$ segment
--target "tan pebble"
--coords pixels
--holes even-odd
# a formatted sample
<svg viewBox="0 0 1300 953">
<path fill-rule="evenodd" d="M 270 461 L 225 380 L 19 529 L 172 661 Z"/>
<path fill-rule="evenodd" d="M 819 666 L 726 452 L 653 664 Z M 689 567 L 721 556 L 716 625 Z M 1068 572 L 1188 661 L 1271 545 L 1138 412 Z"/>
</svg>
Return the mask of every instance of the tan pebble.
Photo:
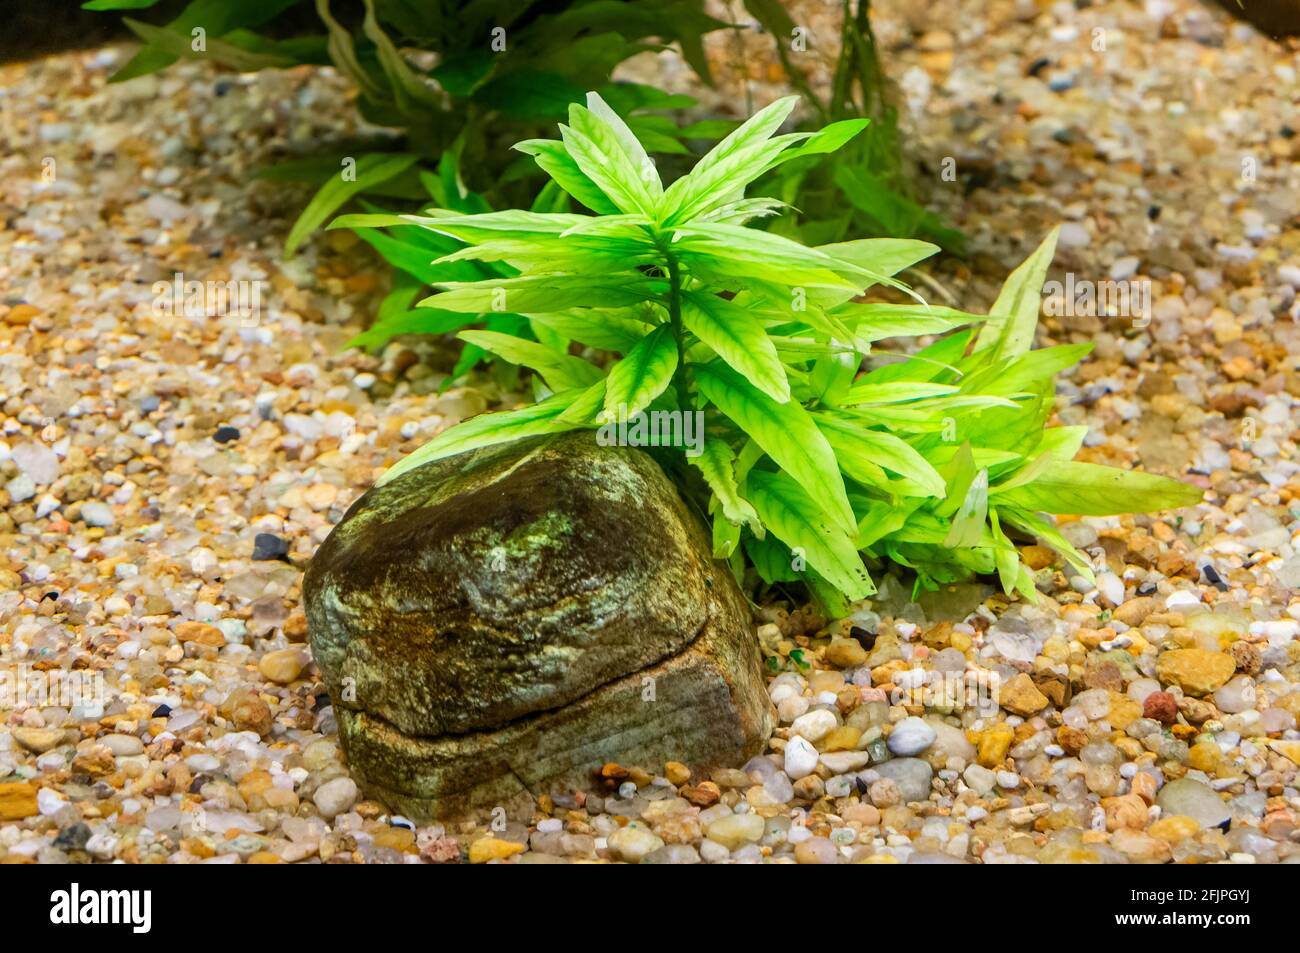
<svg viewBox="0 0 1300 953">
<path fill-rule="evenodd" d="M 0 821 L 10 821 L 21 820 L 38 814 L 37 797 L 37 788 L 28 781 L 20 781 L 0 784 Z"/>
<path fill-rule="evenodd" d="M 1147 803 L 1134 793 L 1121 796 L 1102 798 L 1101 803 L 1105 816 L 1107 830 L 1114 831 L 1123 828 L 1140 829 L 1146 826 L 1147 815 Z"/>
<path fill-rule="evenodd" d="M 252 731 L 263 737 L 270 733 L 273 723 L 272 713 L 268 705 L 255 690 L 246 687 L 234 690 L 222 705 L 226 715 L 234 724 L 238 731 Z"/>
<path fill-rule="evenodd" d="M 1001 706 L 1012 713 L 1026 717 L 1036 714 L 1049 704 L 1047 697 L 1036 686 L 1029 675 L 1022 672 L 1001 688 L 997 699 Z"/>
<path fill-rule="evenodd" d="M 977 745 L 977 760 L 980 765 L 986 768 L 993 769 L 1001 766 L 1007 755 L 1014 736 L 1014 731 L 1009 725 L 999 724 L 980 733 Z"/>
<path fill-rule="evenodd" d="M 1157 659 L 1156 671 L 1157 677 L 1162 684 L 1179 686 L 1186 692 L 1197 695 L 1207 694 L 1222 686 L 1235 673 L 1237 665 L 1233 657 L 1225 653 L 1196 648 L 1185 648 L 1163 652 Z"/>
<path fill-rule="evenodd" d="M 324 510 L 333 505 L 338 496 L 338 488 L 332 484 L 324 483 L 319 483 L 311 486 L 304 492 L 304 499 L 308 506 L 317 511 Z"/>
<path fill-rule="evenodd" d="M 1181 815 L 1174 815 L 1162 818 L 1152 823 L 1147 832 L 1153 837 L 1171 844 L 1177 843 L 1198 833 L 1200 829 L 1200 823 L 1193 818 Z"/>
<path fill-rule="evenodd" d="M 861 666 L 866 660 L 867 652 L 857 640 L 846 638 L 834 638 L 826 650 L 825 655 L 826 659 L 833 664 L 842 668 L 853 668 Z"/>
<path fill-rule="evenodd" d="M 259 670 L 265 678 L 278 684 L 290 684 L 298 678 L 308 663 L 308 655 L 302 650 L 295 647 L 266 653 L 259 662 Z"/>
<path fill-rule="evenodd" d="M 721 796 L 721 791 L 718 785 L 711 781 L 704 781 L 697 785 L 684 787 L 680 791 L 682 797 L 692 804 L 698 807 L 708 807 L 719 802 Z"/>
<path fill-rule="evenodd" d="M 486 837 L 472 843 L 469 850 L 469 859 L 471 864 L 479 864 L 506 858 L 522 852 L 526 849 L 524 844 L 490 837 Z"/>
<path fill-rule="evenodd" d="M 287 640 L 297 643 L 301 643 L 307 641 L 308 630 L 306 616 L 301 612 L 295 612 L 284 621 L 281 630 Z"/>
<path fill-rule="evenodd" d="M 224 634 L 217 626 L 189 619 L 178 624 L 175 629 L 175 636 L 179 642 L 184 643 L 193 641 L 203 645 L 218 647 L 224 646 L 226 642 Z"/>
<path fill-rule="evenodd" d="M 33 318 L 41 313 L 39 307 L 26 303 L 20 303 L 10 308 L 4 317 L 5 323 L 14 326 L 25 326 L 30 323 Z"/>
<path fill-rule="evenodd" d="M 850 751 L 856 749 L 862 734 L 860 730 L 847 724 L 833 729 L 820 740 L 817 745 L 818 749 L 823 752 Z"/>
<path fill-rule="evenodd" d="M 675 786 L 679 787 L 689 781 L 691 775 L 691 771 L 685 764 L 674 761 L 670 761 L 665 764 L 664 770 L 666 778 Z"/>
<path fill-rule="evenodd" d="M 24 748 L 39 755 L 51 750 L 64 742 L 65 732 L 61 729 L 17 727 L 12 732 L 13 738 Z"/>
<path fill-rule="evenodd" d="M 1116 609 L 1113 614 L 1113 618 L 1132 628 L 1140 627 L 1156 608 L 1156 601 L 1152 597 L 1144 596 L 1128 600 Z"/>
<path fill-rule="evenodd" d="M 1147 771 L 1139 771 L 1131 780 L 1130 793 L 1139 797 L 1148 806 L 1155 803 L 1157 790 L 1154 776 Z"/>
</svg>

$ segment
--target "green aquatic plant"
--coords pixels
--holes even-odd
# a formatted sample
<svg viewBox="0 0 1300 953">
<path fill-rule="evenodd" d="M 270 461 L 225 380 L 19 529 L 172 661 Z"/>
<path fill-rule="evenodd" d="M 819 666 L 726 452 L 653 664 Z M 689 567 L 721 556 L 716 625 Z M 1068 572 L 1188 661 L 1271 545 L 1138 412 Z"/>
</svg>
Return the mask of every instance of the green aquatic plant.
<svg viewBox="0 0 1300 953">
<path fill-rule="evenodd" d="M 1201 491 L 1168 478 L 1075 461 L 1086 427 L 1045 427 L 1053 406 L 1055 374 L 1082 359 L 1090 345 L 1032 346 L 1055 233 L 1009 276 L 988 316 L 926 304 L 859 301 L 875 285 L 912 293 L 892 276 L 937 251 L 935 245 L 911 239 L 864 239 L 810 247 L 749 225 L 782 209 L 775 198 L 745 198 L 746 185 L 789 160 L 834 151 L 863 131 L 865 119 L 834 122 L 816 133 L 777 134 L 796 103 L 791 96 L 755 114 L 678 179 L 667 185 L 634 132 L 594 93 L 585 106 L 573 104 L 558 140 L 532 139 L 518 144 L 587 214 L 518 210 L 463 214 L 443 210 L 422 216 L 353 215 L 334 221 L 333 227 L 414 227 L 458 246 L 434 263 L 493 269 L 470 280 L 435 280 L 439 292 L 419 302 L 431 323 L 491 317 L 510 324 L 459 332 L 464 341 L 535 372 L 536 403 L 478 416 L 447 430 L 391 468 L 381 482 L 440 457 L 519 438 L 586 428 L 658 445 L 685 492 L 711 520 L 715 555 L 743 573 L 746 558 L 764 581 L 803 581 L 827 605 L 840 607 L 875 591 L 869 568 L 888 560 L 916 571 L 918 586 L 929 587 L 977 574 L 997 574 L 1005 590 L 1035 598 L 1034 576 L 1021 561 L 1012 534 L 1036 536 L 1089 576 L 1089 564 L 1042 513 L 1104 515 L 1194 504 Z M 913 355 L 862 370 L 876 343 L 886 338 L 944 335 Z M 687 413 L 703 423 L 697 440 L 680 422 Z"/>
</svg>

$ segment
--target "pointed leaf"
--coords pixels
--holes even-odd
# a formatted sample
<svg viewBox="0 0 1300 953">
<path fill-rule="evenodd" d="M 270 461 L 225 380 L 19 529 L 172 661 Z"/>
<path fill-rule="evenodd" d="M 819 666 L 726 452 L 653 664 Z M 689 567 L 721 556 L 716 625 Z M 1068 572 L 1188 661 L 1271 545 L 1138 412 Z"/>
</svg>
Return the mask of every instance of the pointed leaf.
<svg viewBox="0 0 1300 953">
<path fill-rule="evenodd" d="M 757 471 L 751 473 L 747 484 L 750 499 L 766 527 L 793 551 L 802 552 L 807 564 L 852 600 L 865 598 L 875 592 L 875 587 L 857 551 L 852 536 L 828 521 L 823 509 L 788 474 Z M 856 535 L 856 523 L 851 531 Z"/>
<path fill-rule="evenodd" d="M 744 308 L 717 296 L 686 292 L 682 306 L 682 320 L 685 326 L 729 365 L 744 376 L 747 380 L 774 400 L 781 402 L 789 401 L 790 391 L 784 368 L 774 346 L 759 321 Z"/>
<path fill-rule="evenodd" d="M 609 371 L 604 402 L 605 413 L 611 417 L 635 415 L 645 408 L 669 386 L 678 363 L 677 347 L 669 325 L 664 324 L 657 327 L 644 337 Z"/>
<path fill-rule="evenodd" d="M 699 388 L 708 400 L 736 424 L 779 466 L 804 488 L 808 494 L 827 514 L 831 523 L 846 532 L 855 532 L 856 523 L 832 449 L 809 413 L 797 402 L 778 403 L 725 365 L 716 362 L 695 367 Z"/>
</svg>

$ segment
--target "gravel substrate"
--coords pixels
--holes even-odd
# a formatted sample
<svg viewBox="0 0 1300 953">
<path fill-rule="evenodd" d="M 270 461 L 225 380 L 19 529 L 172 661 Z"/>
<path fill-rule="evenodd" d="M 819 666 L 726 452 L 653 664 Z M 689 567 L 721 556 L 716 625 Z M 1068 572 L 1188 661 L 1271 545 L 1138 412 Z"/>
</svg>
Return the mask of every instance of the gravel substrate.
<svg viewBox="0 0 1300 953">
<path fill-rule="evenodd" d="M 1030 607 L 973 584 L 911 602 L 897 585 L 835 627 L 790 606 L 766 606 L 758 633 L 774 662 L 770 693 L 781 720 L 766 756 L 702 779 L 676 765 L 608 766 L 591 788 L 458 824 L 417 827 L 360 798 L 337 747 L 333 715 L 306 648 L 300 570 L 348 505 L 385 467 L 445 425 L 509 398 L 484 379 L 437 397 L 443 344 L 394 345 L 376 359 L 340 347 L 371 315 L 383 273 L 348 234 L 330 233 L 287 262 L 278 254 L 301 191 L 248 180 L 259 164 L 354 132 L 345 85 L 325 71 L 221 75 L 194 63 L 124 85 L 105 84 L 121 51 L 73 54 L 0 69 L 0 392 L 0 829 L 0 861 L 257 862 L 535 862 L 606 859 L 671 862 L 1299 862 L 1300 502 L 1296 406 L 1300 397 L 1299 56 L 1194 0 L 1089 5 L 984 2 L 909 4 L 881 3 L 877 29 L 908 107 L 905 137 L 935 206 L 972 236 L 973 258 L 933 269 L 931 292 L 982 311 L 1005 275 L 1056 221 L 1066 222 L 1053 277 L 1150 282 L 1146 315 L 1046 317 L 1043 340 L 1095 342 L 1095 353 L 1061 383 L 1059 422 L 1092 426 L 1083 459 L 1180 475 L 1206 488 L 1205 503 L 1174 515 L 1067 521 L 1062 530 L 1097 560 L 1097 587 L 1065 575 L 1034 547 L 1044 598 Z M 153 286 L 183 280 L 265 282 L 256 313 L 187 314 Z M 961 698 L 921 697 L 917 671 L 946 674 Z M 756 102 L 775 93 L 769 66 L 745 67 Z M 736 103 L 736 70 L 723 69 L 722 102 Z M 737 51 L 730 39 L 712 49 L 722 68 Z M 810 3 L 813 37 L 831 35 Z"/>
</svg>

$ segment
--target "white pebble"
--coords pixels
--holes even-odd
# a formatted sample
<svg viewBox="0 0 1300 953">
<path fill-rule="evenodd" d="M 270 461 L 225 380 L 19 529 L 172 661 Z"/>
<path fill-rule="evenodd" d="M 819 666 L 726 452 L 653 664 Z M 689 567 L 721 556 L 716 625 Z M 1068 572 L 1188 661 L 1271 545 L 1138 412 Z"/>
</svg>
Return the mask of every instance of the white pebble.
<svg viewBox="0 0 1300 953">
<path fill-rule="evenodd" d="M 798 780 L 813 773 L 817 766 L 819 756 L 815 747 L 808 741 L 797 735 L 793 735 L 787 743 L 784 752 L 784 771 L 793 780 Z"/>
</svg>

